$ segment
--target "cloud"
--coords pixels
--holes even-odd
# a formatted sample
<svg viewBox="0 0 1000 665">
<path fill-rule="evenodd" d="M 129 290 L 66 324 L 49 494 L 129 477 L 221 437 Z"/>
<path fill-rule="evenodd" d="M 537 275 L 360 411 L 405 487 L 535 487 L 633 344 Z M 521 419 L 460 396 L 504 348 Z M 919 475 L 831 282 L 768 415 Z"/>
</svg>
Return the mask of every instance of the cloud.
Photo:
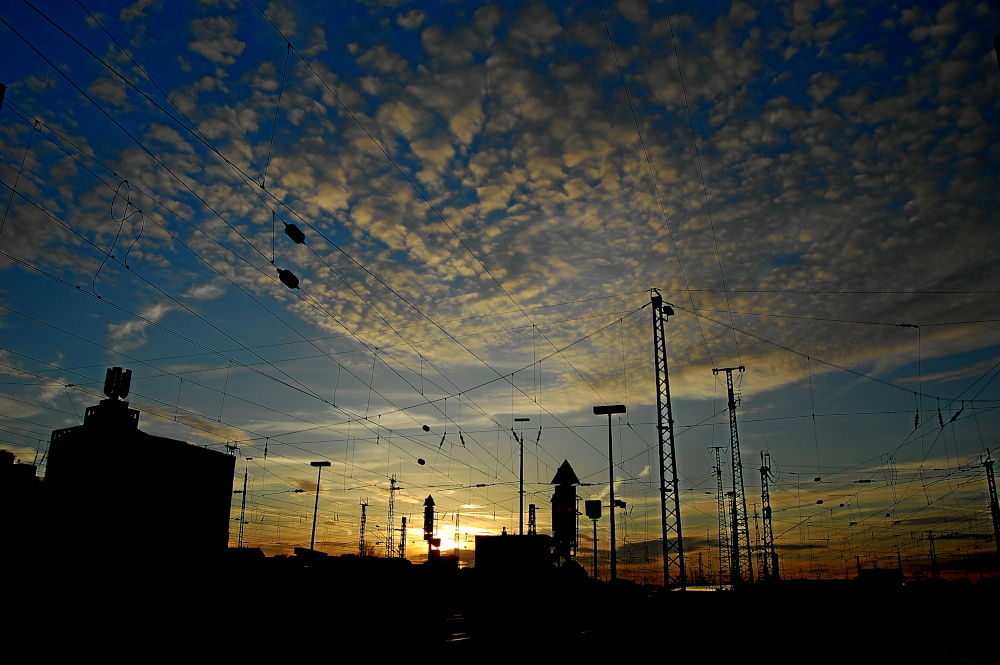
<svg viewBox="0 0 1000 665">
<path fill-rule="evenodd" d="M 540 48 L 549 43 L 562 32 L 562 28 L 557 17 L 547 8 L 541 4 L 537 4 L 525 9 L 511 29 L 510 34 L 512 39 L 528 47 L 533 55 L 540 55 Z"/>
<path fill-rule="evenodd" d="M 644 25 L 649 22 L 649 11 L 646 3 L 641 0 L 619 0 L 615 5 L 616 10 L 622 14 L 626 19 L 635 24 Z"/>
<path fill-rule="evenodd" d="M 146 332 L 149 326 L 162 320 L 174 308 L 170 303 L 162 302 L 143 308 L 139 313 L 139 318 L 132 319 L 120 324 L 109 324 L 108 331 L 112 346 L 121 352 L 137 348 L 147 341 Z"/>
<path fill-rule="evenodd" d="M 952 1 L 946 4 L 938 11 L 933 22 L 914 28 L 910 33 L 910 37 L 915 41 L 921 41 L 929 39 L 933 41 L 939 41 L 945 39 L 957 31 L 958 27 L 957 14 L 960 3 Z"/>
<path fill-rule="evenodd" d="M 162 10 L 162 3 L 158 0 L 138 0 L 133 4 L 124 8 L 120 11 L 119 18 L 123 21 L 131 21 L 138 18 L 145 18 L 147 10 L 151 9 L 158 10 Z"/>
<path fill-rule="evenodd" d="M 426 118 L 423 112 L 401 101 L 395 101 L 384 105 L 379 110 L 376 117 L 381 125 L 387 126 L 406 138 L 412 138 L 417 130 L 426 124 Z"/>
<path fill-rule="evenodd" d="M 834 77 L 823 72 L 812 75 L 807 93 L 815 102 L 822 104 L 833 92 L 839 84 L 839 81 Z"/>
<path fill-rule="evenodd" d="M 438 58 L 448 65 L 459 65 L 470 62 L 474 57 L 470 46 L 472 40 L 468 39 L 471 35 L 465 32 L 460 33 L 457 38 L 453 35 L 449 35 L 441 26 L 436 25 L 426 28 L 421 34 L 421 41 L 427 53 Z"/>
<path fill-rule="evenodd" d="M 197 300 L 213 300 L 225 295 L 225 289 L 219 281 L 211 283 L 199 284 L 190 288 L 185 297 Z"/>
<path fill-rule="evenodd" d="M 287 37 L 295 36 L 297 31 L 298 23 L 292 12 L 287 8 L 283 2 L 272 0 L 268 5 L 266 12 L 267 16 L 277 23 L 278 29 Z"/>
<path fill-rule="evenodd" d="M 357 59 L 358 63 L 374 69 L 382 74 L 403 74 L 407 72 L 409 68 L 407 61 L 390 49 L 383 45 L 379 45 L 370 49 Z"/>
<path fill-rule="evenodd" d="M 108 77 L 105 77 L 95 80 L 89 84 L 88 90 L 92 95 L 105 102 L 112 105 L 123 109 L 128 107 L 128 92 L 124 83 L 120 79 Z"/>
<path fill-rule="evenodd" d="M 422 24 L 426 17 L 425 13 L 421 10 L 415 8 L 410 10 L 405 14 L 398 14 L 396 18 L 396 23 L 405 29 L 411 31 L 417 29 Z"/>
<path fill-rule="evenodd" d="M 748 22 L 754 21 L 757 17 L 758 13 L 751 4 L 742 0 L 734 0 L 730 9 L 729 20 L 736 26 L 740 26 Z"/>
<path fill-rule="evenodd" d="M 188 48 L 214 63 L 222 65 L 230 65 L 236 63 L 236 57 L 241 55 L 247 45 L 234 37 L 238 25 L 236 19 L 222 16 L 215 16 L 203 18 L 193 19 L 191 23 L 191 31 L 196 40 L 189 43 Z"/>
</svg>

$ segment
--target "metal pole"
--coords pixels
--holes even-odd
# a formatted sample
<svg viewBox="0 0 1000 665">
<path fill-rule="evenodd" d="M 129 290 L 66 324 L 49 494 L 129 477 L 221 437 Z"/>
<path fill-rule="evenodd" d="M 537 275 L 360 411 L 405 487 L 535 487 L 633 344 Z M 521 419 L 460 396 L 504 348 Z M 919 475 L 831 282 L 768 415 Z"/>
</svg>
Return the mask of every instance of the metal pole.
<svg viewBox="0 0 1000 665">
<path fill-rule="evenodd" d="M 653 317 L 654 359 L 656 379 L 658 419 L 657 425 L 660 461 L 659 470 L 662 546 L 663 581 L 664 589 L 675 585 L 683 591 L 686 587 L 686 574 L 684 557 L 674 431 L 669 384 L 667 354 L 665 335 L 665 323 L 674 313 L 672 307 L 663 303 L 662 297 L 657 289 L 651 289 L 651 301 Z M 672 564 L 677 569 L 672 576 L 670 570 Z"/>
<path fill-rule="evenodd" d="M 593 570 L 592 579 L 597 580 L 598 549 L 597 526 L 597 521 L 595 518 L 593 521 Z"/>
<path fill-rule="evenodd" d="M 613 455 L 611 415 L 608 413 L 609 449 L 610 516 L 610 577 L 611 581 L 615 581 L 617 577 L 616 564 L 617 564 L 616 547 L 615 495 L 614 490 Z"/>
<path fill-rule="evenodd" d="M 238 547 L 243 548 L 243 542 L 245 518 L 245 511 L 247 487 L 248 471 L 248 462 L 254 458 L 246 458 L 246 462 L 242 495 L 239 532 L 238 541 Z"/>
<path fill-rule="evenodd" d="M 603 405 L 593 407 L 594 415 L 608 415 L 609 449 L 609 483 L 611 511 L 610 516 L 610 581 L 616 581 L 617 575 L 616 534 L 614 482 L 613 445 L 613 433 L 610 415 L 626 413 L 626 405 Z"/>
<path fill-rule="evenodd" d="M 310 463 L 310 465 L 318 468 L 317 485 L 314 507 L 314 513 L 310 545 L 310 550 L 314 549 L 315 538 L 318 509 L 318 502 L 320 487 L 320 481 L 322 469 L 323 467 L 332 465 L 329 461 L 315 461 Z"/>
<path fill-rule="evenodd" d="M 521 433 L 519 437 L 515 434 L 519 441 L 520 457 L 519 484 L 519 535 L 524 535 L 524 474 L 523 455 L 524 449 L 523 424 L 521 428 Z M 530 418 L 514 418 L 515 423 L 521 423 L 530 421 Z"/>
</svg>

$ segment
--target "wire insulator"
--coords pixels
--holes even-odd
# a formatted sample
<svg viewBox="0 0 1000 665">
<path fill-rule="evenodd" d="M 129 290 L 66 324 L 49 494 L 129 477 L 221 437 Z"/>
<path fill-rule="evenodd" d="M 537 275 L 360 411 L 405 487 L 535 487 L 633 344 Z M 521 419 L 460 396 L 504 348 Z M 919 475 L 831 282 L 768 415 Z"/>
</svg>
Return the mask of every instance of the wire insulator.
<svg viewBox="0 0 1000 665">
<path fill-rule="evenodd" d="M 295 289 L 299 288 L 299 280 L 291 271 L 284 269 L 278 269 L 279 278 L 281 282 L 291 289 Z"/>
<path fill-rule="evenodd" d="M 305 239 L 304 233 L 294 224 L 285 224 L 284 231 L 287 236 L 296 244 L 303 244 Z"/>
</svg>

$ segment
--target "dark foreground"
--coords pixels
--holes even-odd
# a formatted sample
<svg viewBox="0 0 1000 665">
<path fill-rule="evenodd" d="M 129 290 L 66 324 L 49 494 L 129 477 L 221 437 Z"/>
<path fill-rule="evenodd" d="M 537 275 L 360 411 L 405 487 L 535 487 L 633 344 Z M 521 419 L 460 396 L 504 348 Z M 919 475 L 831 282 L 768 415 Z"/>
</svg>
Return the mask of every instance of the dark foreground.
<svg viewBox="0 0 1000 665">
<path fill-rule="evenodd" d="M 32 579 L 7 577 L 4 604 L 9 645 L 23 637 L 41 655 L 56 657 L 236 659 L 377 658 L 428 660 L 465 654 L 489 663 L 518 658 L 530 662 L 573 662 L 611 655 L 621 659 L 750 663 L 1000 663 L 997 646 L 997 584 L 955 584 L 873 588 L 849 582 L 785 582 L 770 588 L 756 587 L 743 591 L 665 593 L 658 588 L 553 577 L 484 577 L 471 570 L 436 570 L 422 565 L 383 571 L 377 567 L 336 570 L 322 567 L 252 568 L 223 566 L 155 575 L 90 570 L 41 571 Z"/>
</svg>

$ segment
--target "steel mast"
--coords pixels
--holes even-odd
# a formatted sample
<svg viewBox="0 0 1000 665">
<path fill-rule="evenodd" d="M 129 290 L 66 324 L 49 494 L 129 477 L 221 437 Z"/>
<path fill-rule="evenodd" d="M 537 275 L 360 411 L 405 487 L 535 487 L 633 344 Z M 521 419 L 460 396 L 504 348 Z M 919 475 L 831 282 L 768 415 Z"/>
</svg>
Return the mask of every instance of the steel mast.
<svg viewBox="0 0 1000 665">
<path fill-rule="evenodd" d="M 989 450 L 983 464 L 987 475 L 992 523 L 994 532 L 994 539 L 998 554 L 1000 556 L 1000 500 L 998 500 L 998 494 L 994 471 L 994 462 L 990 457 Z"/>
<path fill-rule="evenodd" d="M 367 516 L 366 511 L 368 504 L 366 499 L 364 499 L 360 502 L 361 512 L 359 531 L 359 543 L 358 556 L 363 557 L 367 555 L 366 532 L 366 528 Z"/>
<path fill-rule="evenodd" d="M 717 478 L 717 493 L 718 533 L 720 564 L 718 584 L 723 584 L 723 576 L 727 561 L 731 562 L 728 532 L 727 512 L 721 463 L 721 452 L 724 448 L 716 446 L 708 449 L 714 451 L 715 459 L 715 465 L 713 469 Z"/>
<path fill-rule="evenodd" d="M 728 407 L 730 416 L 731 450 L 731 457 L 733 480 L 733 496 L 731 520 L 732 524 L 731 565 L 733 585 L 751 584 L 753 580 L 751 553 L 746 501 L 744 489 L 737 423 L 736 409 L 739 405 L 739 398 L 734 389 L 732 374 L 733 370 L 745 371 L 745 367 L 741 365 L 727 368 L 713 368 L 713 375 L 724 371 L 727 377 Z"/>
<path fill-rule="evenodd" d="M 768 481 L 771 474 L 770 465 L 770 455 L 761 450 L 761 457 L 762 463 L 760 469 L 762 490 L 761 496 L 763 519 L 763 551 L 761 557 L 762 578 L 764 582 L 779 581 L 778 559 L 775 547 L 772 520 L 772 512 L 769 499 L 769 486 Z"/>
<path fill-rule="evenodd" d="M 395 529 L 395 521 L 394 508 L 395 492 L 399 489 L 396 484 L 396 476 L 393 474 L 390 479 L 390 485 L 388 506 L 387 519 L 388 523 L 386 545 L 386 558 L 393 558 L 396 554 L 396 550 L 394 541 Z"/>
<path fill-rule="evenodd" d="M 674 436 L 674 423 L 670 397 L 667 356 L 664 325 L 669 316 L 675 313 L 669 305 L 665 305 L 657 288 L 651 291 L 651 296 L 658 416 L 658 435 L 660 462 L 659 474 L 663 564 L 663 584 L 665 588 L 674 587 L 686 588 L 686 582 Z"/>
</svg>

